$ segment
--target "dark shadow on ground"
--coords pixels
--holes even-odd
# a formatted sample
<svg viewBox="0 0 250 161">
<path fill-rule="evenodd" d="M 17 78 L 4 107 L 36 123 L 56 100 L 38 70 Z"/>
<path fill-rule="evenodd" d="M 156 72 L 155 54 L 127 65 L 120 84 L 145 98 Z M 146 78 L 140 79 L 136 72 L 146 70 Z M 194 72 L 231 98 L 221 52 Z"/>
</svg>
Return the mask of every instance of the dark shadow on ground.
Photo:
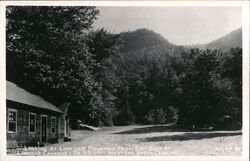
<svg viewBox="0 0 250 161">
<path fill-rule="evenodd" d="M 188 132 L 192 130 L 190 130 L 175 124 L 168 124 L 166 125 L 150 125 L 146 127 L 139 128 L 135 128 L 131 130 L 129 130 L 113 133 L 114 134 L 141 134 L 145 133 L 160 132 Z M 203 130 L 201 129 L 199 130 L 194 130 L 197 131 L 209 131 L 204 129 Z"/>
<path fill-rule="evenodd" d="M 159 136 L 157 137 L 149 137 L 142 139 L 140 139 L 140 141 L 145 142 L 149 142 L 166 141 L 182 141 L 195 140 L 208 139 L 218 137 L 234 136 L 238 135 L 242 135 L 242 132 L 185 132 L 187 133 L 176 135 Z"/>
</svg>

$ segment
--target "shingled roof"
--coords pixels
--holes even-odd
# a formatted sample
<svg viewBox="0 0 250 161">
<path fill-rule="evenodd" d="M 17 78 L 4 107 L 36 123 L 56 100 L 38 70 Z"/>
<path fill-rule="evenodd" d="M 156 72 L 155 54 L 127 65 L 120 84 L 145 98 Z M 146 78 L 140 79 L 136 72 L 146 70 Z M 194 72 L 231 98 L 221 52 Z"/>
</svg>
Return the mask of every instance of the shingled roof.
<svg viewBox="0 0 250 161">
<path fill-rule="evenodd" d="M 20 103 L 33 106 L 36 107 L 53 111 L 61 113 L 63 113 L 61 110 L 54 105 L 48 102 L 39 96 L 37 95 L 32 94 L 25 90 L 19 87 L 15 84 L 11 82 L 7 81 L 6 80 L 6 84 L 7 96 L 6 94 L 7 100 L 9 100 Z"/>
</svg>

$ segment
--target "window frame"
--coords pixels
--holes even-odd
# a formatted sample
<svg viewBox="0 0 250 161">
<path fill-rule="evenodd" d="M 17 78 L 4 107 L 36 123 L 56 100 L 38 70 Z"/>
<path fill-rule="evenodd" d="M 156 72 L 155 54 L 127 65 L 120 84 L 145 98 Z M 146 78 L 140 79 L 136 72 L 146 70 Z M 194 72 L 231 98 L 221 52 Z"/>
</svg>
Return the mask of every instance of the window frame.
<svg viewBox="0 0 250 161">
<path fill-rule="evenodd" d="M 8 109 L 8 133 L 17 133 L 17 114 L 18 114 L 16 109 Z M 9 113 L 12 112 L 16 113 L 15 117 L 15 121 L 10 121 L 9 118 Z M 10 131 L 9 126 L 10 123 L 15 123 L 16 127 L 15 125 L 15 131 Z"/>
<path fill-rule="evenodd" d="M 56 117 L 51 117 L 51 133 L 54 134 L 56 133 Z M 52 125 L 53 121 L 52 120 L 54 119 L 54 129 L 53 127 Z M 53 128 L 54 130 L 54 131 L 53 133 Z"/>
<path fill-rule="evenodd" d="M 29 112 L 29 133 L 36 133 L 36 122 L 37 124 L 36 120 L 37 116 L 36 118 L 37 114 L 35 113 Z M 31 128 L 30 124 L 31 126 L 30 117 L 32 115 L 36 116 L 35 117 L 35 122 L 31 124 L 34 125 L 34 131 L 30 131 L 30 126 Z"/>
</svg>

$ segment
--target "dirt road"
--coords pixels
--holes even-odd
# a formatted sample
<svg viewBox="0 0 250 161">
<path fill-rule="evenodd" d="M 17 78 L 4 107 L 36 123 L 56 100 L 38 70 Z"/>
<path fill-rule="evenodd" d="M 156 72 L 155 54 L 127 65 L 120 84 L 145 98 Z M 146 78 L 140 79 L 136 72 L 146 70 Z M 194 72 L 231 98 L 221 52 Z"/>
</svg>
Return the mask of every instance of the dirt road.
<svg viewBox="0 0 250 161">
<path fill-rule="evenodd" d="M 178 155 L 176 156 L 185 155 L 204 155 L 213 156 L 236 155 L 241 155 L 242 149 L 242 135 L 241 131 L 189 131 L 177 128 L 171 125 L 160 125 L 144 126 L 135 125 L 131 126 L 111 127 L 103 128 L 98 131 L 72 131 L 72 141 L 48 145 L 40 148 L 28 148 L 21 150 L 21 155 Z"/>
</svg>

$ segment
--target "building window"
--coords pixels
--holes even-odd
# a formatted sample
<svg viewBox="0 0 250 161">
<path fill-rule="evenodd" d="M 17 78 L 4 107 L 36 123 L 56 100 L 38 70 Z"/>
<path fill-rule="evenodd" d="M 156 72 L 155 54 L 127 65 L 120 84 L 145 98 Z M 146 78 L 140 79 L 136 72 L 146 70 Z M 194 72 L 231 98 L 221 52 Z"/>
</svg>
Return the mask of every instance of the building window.
<svg viewBox="0 0 250 161">
<path fill-rule="evenodd" d="M 57 118 L 53 117 L 51 119 L 51 132 L 54 133 L 56 132 L 56 119 Z"/>
<path fill-rule="evenodd" d="M 36 132 L 36 114 L 32 113 L 29 113 L 29 131 L 32 132 Z"/>
<path fill-rule="evenodd" d="M 16 132 L 17 130 L 17 111 L 13 110 L 9 110 L 8 115 L 8 125 L 9 123 L 8 130 L 10 132 Z"/>
</svg>

